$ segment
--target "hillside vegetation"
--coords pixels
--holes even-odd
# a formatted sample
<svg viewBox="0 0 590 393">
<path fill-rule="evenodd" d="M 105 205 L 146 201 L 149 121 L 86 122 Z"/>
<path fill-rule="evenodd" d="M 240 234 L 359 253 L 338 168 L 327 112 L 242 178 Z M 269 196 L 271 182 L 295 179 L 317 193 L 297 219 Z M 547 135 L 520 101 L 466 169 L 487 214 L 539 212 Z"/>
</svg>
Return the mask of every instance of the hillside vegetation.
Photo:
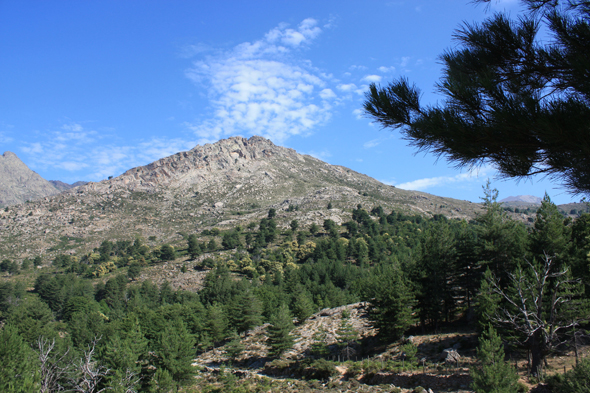
<svg viewBox="0 0 590 393">
<path fill-rule="evenodd" d="M 558 378 L 543 366 L 547 360 L 575 351 L 582 354 L 587 338 L 590 235 L 590 215 L 566 219 L 546 197 L 530 229 L 511 219 L 495 200 L 494 190 L 486 190 L 485 211 L 470 222 L 437 214 L 427 217 L 376 207 L 366 210 L 360 204 L 347 212 L 349 219 L 338 223 L 329 218 L 336 209 L 329 200 L 320 210 L 325 217 L 321 225 L 291 220 L 286 227 L 277 225 L 279 212 L 271 207 L 262 218 L 247 223 L 181 233 L 174 244 L 154 238 L 112 238 L 89 250 L 73 254 L 56 252 L 49 267 L 43 257 L 5 258 L 0 265 L 4 275 L 0 287 L 0 308 L 3 325 L 0 340 L 1 359 L 10 359 L 0 376 L 2 391 L 57 391 L 60 387 L 93 393 L 108 387 L 120 392 L 219 391 L 392 391 L 392 386 L 417 391 L 419 385 L 437 390 L 467 390 L 475 377 L 480 385 L 496 379 L 508 383 L 508 391 L 527 390 L 523 382 L 549 381 L 555 390 L 565 392 L 580 368 Z M 513 361 L 504 362 L 504 351 L 490 327 L 498 331 Z M 518 361 L 521 374 L 532 376 L 518 384 L 511 364 Z M 423 339 L 424 335 L 446 331 L 456 333 Z M 292 203 L 283 214 L 298 212 L 299 206 Z"/>
</svg>

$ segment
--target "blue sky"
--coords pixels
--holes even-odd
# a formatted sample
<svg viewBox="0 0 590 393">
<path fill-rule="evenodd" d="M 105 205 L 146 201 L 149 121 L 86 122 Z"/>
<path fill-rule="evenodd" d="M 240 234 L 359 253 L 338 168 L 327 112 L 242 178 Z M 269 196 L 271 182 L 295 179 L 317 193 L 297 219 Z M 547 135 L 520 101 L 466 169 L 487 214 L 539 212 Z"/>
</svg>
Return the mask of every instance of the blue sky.
<svg viewBox="0 0 590 393">
<path fill-rule="evenodd" d="M 73 182 L 79 180 L 97 181 L 171 154 L 234 135 L 262 135 L 279 144 L 355 170 L 397 187 L 420 190 L 442 196 L 478 201 L 482 194 L 481 187 L 489 177 L 502 198 L 512 195 L 529 194 L 542 197 L 546 190 L 557 204 L 574 200 L 559 185 L 542 178 L 529 181 L 499 180 L 492 167 L 460 171 L 428 154 L 418 154 L 394 133 L 372 124 L 361 112 L 365 91 L 371 82 L 383 83 L 404 75 L 421 88 L 427 101 L 433 103 L 442 98 L 434 93 L 434 84 L 440 76 L 439 53 L 453 46 L 452 34 L 462 21 L 474 22 L 502 9 L 516 16 L 520 7 L 516 0 L 496 1 L 489 10 L 462 0 L 353 1 L 349 0 L 199 1 L 118 1 L 0 1 L 0 153 L 11 150 L 44 178 Z"/>
</svg>

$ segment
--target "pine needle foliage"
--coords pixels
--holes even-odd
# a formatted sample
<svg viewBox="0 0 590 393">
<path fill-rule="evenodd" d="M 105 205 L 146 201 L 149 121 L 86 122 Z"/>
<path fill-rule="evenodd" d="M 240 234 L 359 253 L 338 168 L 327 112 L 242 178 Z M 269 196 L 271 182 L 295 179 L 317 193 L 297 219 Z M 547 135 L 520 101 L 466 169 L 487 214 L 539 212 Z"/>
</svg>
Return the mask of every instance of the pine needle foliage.
<svg viewBox="0 0 590 393">
<path fill-rule="evenodd" d="M 294 341 L 294 337 L 290 333 L 293 327 L 292 317 L 287 306 L 283 303 L 274 315 L 273 313 L 270 321 L 271 325 L 267 328 L 268 334 L 268 341 L 271 349 L 270 349 L 269 354 L 274 357 L 277 357 L 292 347 Z"/>
<path fill-rule="evenodd" d="M 401 130 L 403 136 L 420 151 L 430 151 L 439 157 L 444 156 L 457 167 L 474 166 L 491 163 L 506 177 L 523 178 L 540 173 L 558 179 L 574 194 L 590 194 L 590 121 L 590 84 L 587 76 L 590 69 L 590 8 L 585 0 L 521 0 L 528 10 L 517 21 L 497 12 L 482 23 L 465 24 L 455 32 L 454 37 L 458 44 L 456 48 L 448 50 L 439 57 L 445 69 L 437 87 L 444 97 L 443 104 L 438 106 L 422 106 L 420 100 L 421 90 L 403 77 L 384 87 L 371 84 L 364 105 L 365 113 L 383 126 Z M 539 38 L 539 31 L 543 25 L 548 26 L 552 38 Z M 474 0 L 479 3 L 487 3 L 493 0 Z"/>
<path fill-rule="evenodd" d="M 471 375 L 473 379 L 472 387 L 476 393 L 513 393 L 517 391 L 518 375 L 514 369 L 504 358 L 504 352 L 501 339 L 493 328 L 489 324 L 488 328 L 479 339 L 479 346 L 477 350 L 478 366 L 471 371 Z"/>
</svg>

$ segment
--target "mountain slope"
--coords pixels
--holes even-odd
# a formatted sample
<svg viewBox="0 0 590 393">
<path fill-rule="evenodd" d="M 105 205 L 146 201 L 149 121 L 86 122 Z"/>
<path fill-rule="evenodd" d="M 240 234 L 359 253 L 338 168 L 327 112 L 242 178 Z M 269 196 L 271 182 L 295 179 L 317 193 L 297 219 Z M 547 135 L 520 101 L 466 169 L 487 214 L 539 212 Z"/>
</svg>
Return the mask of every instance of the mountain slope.
<svg viewBox="0 0 590 393">
<path fill-rule="evenodd" d="M 385 185 L 374 179 L 341 166 L 334 166 L 312 157 L 299 154 L 294 150 L 274 145 L 271 141 L 260 137 L 243 138 L 233 137 L 164 158 L 145 166 L 134 168 L 113 179 L 87 184 L 32 204 L 16 206 L 8 212 L 0 212 L 0 255 L 20 257 L 72 249 L 87 250 L 97 246 L 102 240 L 154 236 L 161 242 L 179 242 L 183 234 L 191 233 L 215 226 L 222 228 L 243 225 L 266 216 L 269 208 L 276 208 L 278 225 L 287 228 L 291 220 L 298 219 L 302 228 L 313 223 L 321 225 L 325 219 L 332 219 L 338 224 L 350 219 L 350 210 L 360 203 L 367 209 L 380 205 L 386 209 L 427 215 L 438 214 L 459 218 L 470 218 L 481 208 L 479 204 L 439 197 L 419 192 L 408 191 Z M 326 209 L 328 202 L 332 202 L 333 209 Z M 297 211 L 288 207 L 297 206 Z"/>
<path fill-rule="evenodd" d="M 59 193 L 60 191 L 47 181 L 35 172 L 31 170 L 12 152 L 5 152 L 0 158 L 0 207 L 19 204 L 27 201 L 36 200 L 41 198 Z"/>
</svg>

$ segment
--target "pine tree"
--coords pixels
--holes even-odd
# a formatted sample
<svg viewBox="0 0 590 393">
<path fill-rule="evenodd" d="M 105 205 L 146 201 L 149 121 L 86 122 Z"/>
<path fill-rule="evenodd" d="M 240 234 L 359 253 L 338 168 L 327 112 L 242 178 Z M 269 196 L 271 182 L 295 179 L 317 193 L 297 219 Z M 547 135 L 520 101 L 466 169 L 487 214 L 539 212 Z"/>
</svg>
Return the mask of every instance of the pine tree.
<svg viewBox="0 0 590 393">
<path fill-rule="evenodd" d="M 135 262 L 129 266 L 127 274 L 127 277 L 133 281 L 141 275 L 142 266 L 139 263 Z"/>
<path fill-rule="evenodd" d="M 439 323 L 443 320 L 449 321 L 454 314 L 456 305 L 456 287 L 455 283 L 456 277 L 456 261 L 454 243 L 454 236 L 450 229 L 449 224 L 445 221 L 437 221 L 426 231 L 422 245 L 423 252 L 417 263 L 416 271 L 420 275 L 418 280 L 420 292 L 417 298 L 420 311 L 420 317 L 423 324 L 431 323 L 436 331 Z"/>
<path fill-rule="evenodd" d="M 176 384 L 169 372 L 164 368 L 158 368 L 155 373 L 149 385 L 149 393 L 172 393 L 176 388 Z"/>
<path fill-rule="evenodd" d="M 497 314 L 501 299 L 500 295 L 494 292 L 494 288 L 492 284 L 493 280 L 493 275 L 489 267 L 484 274 L 477 299 L 476 312 L 478 320 L 478 327 L 483 331 L 489 324 L 493 322 L 493 318 Z"/>
<path fill-rule="evenodd" d="M 454 35 L 458 45 L 440 55 L 444 70 L 437 87 L 444 96 L 441 105 L 421 105 L 421 91 L 403 77 L 384 87 L 371 84 L 364 107 L 364 111 L 383 126 L 401 130 L 404 137 L 420 150 L 433 152 L 437 157 L 444 156 L 458 167 L 475 166 L 490 162 L 506 177 L 525 178 L 534 174 L 544 174 L 558 179 L 574 193 L 590 193 L 590 145 L 579 142 L 588 140 L 590 113 L 588 79 L 588 38 L 590 34 L 590 8 L 587 0 L 520 0 L 528 10 L 513 21 L 506 14 L 496 13 L 482 23 L 464 24 Z M 473 0 L 478 3 L 489 3 L 495 0 Z M 545 28 L 550 31 L 539 34 Z"/>
<path fill-rule="evenodd" d="M 563 376 L 563 381 L 557 385 L 559 385 L 556 391 L 560 393 L 590 393 L 590 358 L 586 358 L 582 360 Z"/>
<path fill-rule="evenodd" d="M 404 276 L 400 269 L 392 266 L 393 267 L 385 267 L 384 270 L 371 281 L 366 284 L 368 286 L 365 296 L 369 302 L 369 315 L 379 330 L 380 336 L 393 340 L 399 339 L 411 325 L 415 323 L 414 308 L 417 303 L 408 281 Z"/>
<path fill-rule="evenodd" d="M 326 357 L 330 354 L 330 350 L 328 345 L 326 341 L 327 341 L 327 333 L 321 326 L 320 329 L 314 333 L 313 338 L 313 342 L 311 346 L 311 353 L 315 356 L 322 358 Z"/>
<path fill-rule="evenodd" d="M 214 304 L 209 307 L 207 311 L 207 316 L 206 329 L 211 339 L 215 342 L 222 340 L 225 336 L 228 324 L 227 319 L 223 310 L 221 306 Z"/>
<path fill-rule="evenodd" d="M 35 393 L 39 391 L 38 363 L 34 353 L 18 333 L 17 328 L 7 323 L 0 332 L 0 357 L 1 361 L 0 372 L 0 391 L 8 393 Z"/>
<path fill-rule="evenodd" d="M 207 245 L 207 250 L 211 252 L 216 251 L 218 247 L 217 243 L 216 243 L 215 239 L 212 238 Z"/>
<path fill-rule="evenodd" d="M 176 254 L 175 249 L 171 246 L 167 244 L 165 244 L 161 247 L 160 252 L 160 259 L 163 261 L 170 261 L 175 259 L 176 258 Z"/>
<path fill-rule="evenodd" d="M 346 360 L 350 360 L 350 356 L 357 352 L 352 347 L 358 344 L 358 333 L 347 318 L 342 318 L 340 325 L 336 333 L 338 340 L 338 345 L 341 349 L 341 353 Z"/>
<path fill-rule="evenodd" d="M 472 387 L 476 393 L 513 393 L 517 391 L 518 376 L 513 368 L 504 358 L 504 352 L 501 340 L 490 324 L 479 340 L 479 346 L 477 350 L 478 366 L 470 371 L 473 379 Z"/>
<path fill-rule="evenodd" d="M 188 250 L 187 250 L 192 259 L 194 259 L 201 255 L 202 251 L 196 236 L 195 234 L 191 234 L 188 238 Z"/>
<path fill-rule="evenodd" d="M 181 319 L 177 317 L 160 335 L 157 351 L 159 365 L 167 371 L 175 382 L 182 385 L 189 381 L 195 371 L 192 366 L 192 361 L 195 354 L 194 346 L 195 342 L 194 338 L 190 335 Z"/>
<path fill-rule="evenodd" d="M 267 328 L 268 336 L 268 341 L 271 348 L 269 352 L 270 355 L 277 357 L 287 350 L 291 348 L 294 342 L 294 339 L 290 332 L 293 327 L 292 318 L 288 308 L 285 304 L 282 304 L 270 320 L 271 325 Z"/>
<path fill-rule="evenodd" d="M 228 356 L 231 361 L 235 361 L 241 354 L 244 350 L 245 346 L 242 342 L 241 338 L 237 332 L 233 331 L 230 335 L 230 341 L 225 346 L 225 350 Z"/>
<path fill-rule="evenodd" d="M 260 300 L 254 295 L 250 289 L 246 289 L 241 293 L 235 295 L 227 307 L 228 314 L 230 321 L 230 325 L 239 333 L 247 331 L 261 324 L 262 322 L 262 314 L 263 306 Z"/>
<path fill-rule="evenodd" d="M 313 314 L 315 307 L 312 297 L 311 293 L 302 286 L 297 286 L 296 290 L 293 294 L 292 307 L 294 316 L 298 319 L 298 323 L 302 323 L 306 319 Z"/>
<path fill-rule="evenodd" d="M 115 334 L 109 337 L 106 343 L 101 349 L 101 358 L 107 367 L 113 371 L 113 374 L 108 377 L 112 385 L 121 385 L 127 383 L 128 386 L 139 378 L 134 376 L 138 376 L 141 372 L 141 361 L 147 357 L 148 342 L 143 333 L 137 316 L 132 313 L 116 324 L 118 328 Z"/>
<path fill-rule="evenodd" d="M 509 274 L 513 271 L 518 261 L 522 259 L 526 252 L 526 229 L 522 224 L 510 218 L 497 201 L 498 193 L 497 189 L 491 189 L 489 180 L 483 188 L 484 194 L 483 201 L 485 209 L 485 213 L 478 216 L 474 221 L 478 224 L 475 229 L 478 238 L 474 249 L 475 257 L 479 262 L 478 271 L 485 271 L 488 266 L 494 275 L 507 283 Z"/>
<path fill-rule="evenodd" d="M 531 252 L 537 259 L 541 259 L 546 255 L 551 256 L 555 261 L 555 265 L 558 269 L 565 262 L 568 243 L 571 233 L 571 228 L 564 224 L 564 219 L 556 205 L 552 203 L 548 195 L 545 193 L 541 206 L 537 212 L 533 228 L 530 235 L 530 248 Z"/>
</svg>

